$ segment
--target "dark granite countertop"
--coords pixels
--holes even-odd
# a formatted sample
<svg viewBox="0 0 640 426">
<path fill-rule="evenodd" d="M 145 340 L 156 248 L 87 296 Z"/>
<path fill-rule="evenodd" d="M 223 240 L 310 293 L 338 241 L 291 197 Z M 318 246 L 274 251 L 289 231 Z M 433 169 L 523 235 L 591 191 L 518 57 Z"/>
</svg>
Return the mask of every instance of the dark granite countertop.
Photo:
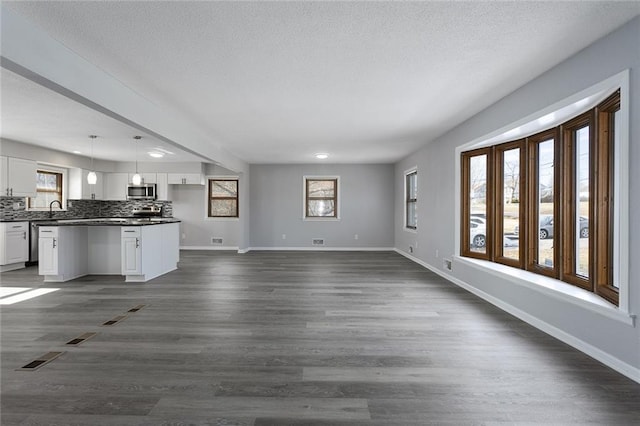
<svg viewBox="0 0 640 426">
<path fill-rule="evenodd" d="M 130 217 L 114 218 L 111 217 L 107 218 L 81 218 L 41 219 L 19 219 L 1 220 L 0 222 L 35 222 L 39 226 L 141 226 L 156 225 L 170 223 L 177 223 L 182 222 L 178 219 L 172 218 L 150 218 Z"/>
</svg>

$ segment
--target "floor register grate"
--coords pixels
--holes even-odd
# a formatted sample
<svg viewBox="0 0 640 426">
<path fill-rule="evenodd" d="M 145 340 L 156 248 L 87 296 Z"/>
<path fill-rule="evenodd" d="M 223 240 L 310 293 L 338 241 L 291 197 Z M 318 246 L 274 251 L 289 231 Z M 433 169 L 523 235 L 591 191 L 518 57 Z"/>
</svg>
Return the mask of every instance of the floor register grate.
<svg viewBox="0 0 640 426">
<path fill-rule="evenodd" d="M 49 352 L 30 362 L 22 367 L 17 369 L 17 371 L 33 371 L 41 367 L 57 358 L 65 352 Z"/>
<path fill-rule="evenodd" d="M 67 342 L 66 345 L 69 345 L 76 346 L 93 337 L 98 333 L 92 332 L 87 332 Z"/>
</svg>

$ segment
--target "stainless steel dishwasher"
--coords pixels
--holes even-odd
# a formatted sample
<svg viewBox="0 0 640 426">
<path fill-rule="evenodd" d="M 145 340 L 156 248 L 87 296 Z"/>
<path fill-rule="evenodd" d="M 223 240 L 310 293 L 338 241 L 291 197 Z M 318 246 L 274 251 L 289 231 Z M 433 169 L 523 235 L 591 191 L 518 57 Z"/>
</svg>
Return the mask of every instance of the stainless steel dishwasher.
<svg viewBox="0 0 640 426">
<path fill-rule="evenodd" d="M 29 252 L 29 264 L 33 265 L 34 264 L 38 263 L 38 251 L 39 235 L 38 227 L 35 221 L 31 221 L 30 224 Z"/>
</svg>

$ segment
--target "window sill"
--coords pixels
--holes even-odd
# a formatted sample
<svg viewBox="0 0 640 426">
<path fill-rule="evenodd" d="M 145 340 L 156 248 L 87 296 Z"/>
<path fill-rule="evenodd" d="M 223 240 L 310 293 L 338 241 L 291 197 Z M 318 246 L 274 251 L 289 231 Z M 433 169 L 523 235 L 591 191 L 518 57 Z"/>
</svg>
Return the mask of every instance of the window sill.
<svg viewBox="0 0 640 426">
<path fill-rule="evenodd" d="M 335 222 L 340 221 L 340 218 L 330 217 L 305 217 L 304 216 L 303 221 L 310 221 L 329 222 Z"/>
<path fill-rule="evenodd" d="M 417 234 L 417 227 L 416 229 L 404 227 L 403 230 L 410 233 Z"/>
<path fill-rule="evenodd" d="M 515 284 L 522 286 L 578 306 L 628 325 L 635 327 L 635 315 L 626 312 L 595 294 L 555 279 L 504 265 L 477 259 L 458 256 L 454 256 L 455 261 L 510 281 Z"/>
<path fill-rule="evenodd" d="M 239 221 L 239 218 L 237 217 L 211 217 L 207 216 L 203 219 L 206 221 L 211 221 L 230 222 L 235 222 Z"/>
</svg>

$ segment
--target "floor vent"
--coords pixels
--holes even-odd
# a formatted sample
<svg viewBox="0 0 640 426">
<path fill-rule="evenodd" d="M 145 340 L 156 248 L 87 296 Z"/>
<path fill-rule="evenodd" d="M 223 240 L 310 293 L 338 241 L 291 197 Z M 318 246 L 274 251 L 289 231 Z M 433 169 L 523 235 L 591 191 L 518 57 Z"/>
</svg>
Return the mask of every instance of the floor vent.
<svg viewBox="0 0 640 426">
<path fill-rule="evenodd" d="M 110 326 L 114 325 L 119 322 L 126 318 L 126 316 L 118 316 L 113 319 L 105 322 L 105 323 L 101 324 L 104 326 Z"/>
<path fill-rule="evenodd" d="M 73 339 L 66 343 L 66 345 L 71 345 L 76 346 L 96 335 L 97 333 L 93 332 L 89 332 L 81 335 L 76 338 Z"/>
<path fill-rule="evenodd" d="M 128 310 L 127 312 L 132 313 L 138 312 L 140 310 L 146 306 L 145 304 L 140 304 Z"/>
<path fill-rule="evenodd" d="M 223 243 L 223 238 L 215 237 L 211 239 L 211 243 L 214 245 L 222 245 Z"/>
<path fill-rule="evenodd" d="M 33 371 L 52 361 L 64 353 L 65 352 L 49 352 L 34 360 L 20 368 L 16 371 Z"/>
<path fill-rule="evenodd" d="M 316 238 L 312 239 L 312 245 L 315 246 L 324 246 L 325 244 L 325 240 L 322 238 Z"/>
</svg>

